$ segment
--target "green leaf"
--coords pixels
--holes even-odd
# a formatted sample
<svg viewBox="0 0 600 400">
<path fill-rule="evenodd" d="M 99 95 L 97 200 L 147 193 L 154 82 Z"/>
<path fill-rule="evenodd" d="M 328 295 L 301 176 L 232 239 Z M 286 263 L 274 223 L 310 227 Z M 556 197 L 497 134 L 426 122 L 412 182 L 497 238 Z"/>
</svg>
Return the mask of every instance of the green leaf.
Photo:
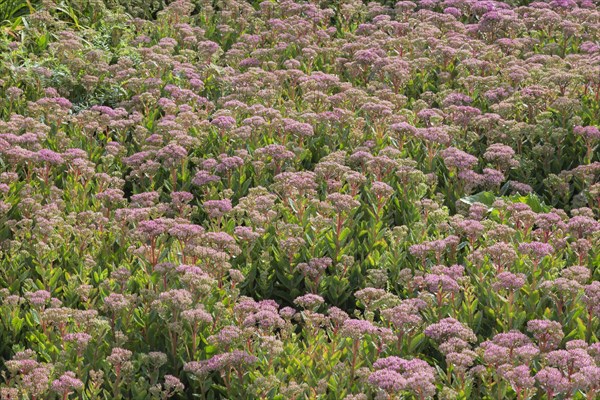
<svg viewBox="0 0 600 400">
<path fill-rule="evenodd" d="M 414 353 L 419 346 L 425 341 L 425 337 L 424 333 L 420 333 L 411 339 L 409 346 L 409 349 L 408 349 L 410 353 Z"/>
<path fill-rule="evenodd" d="M 11 321 L 11 325 L 15 333 L 19 333 L 22 327 L 25 320 L 24 319 L 17 316 L 14 316 Z"/>
<path fill-rule="evenodd" d="M 491 192 L 484 191 L 473 195 L 461 198 L 460 201 L 469 205 L 476 203 L 481 203 L 491 208 L 492 205 L 496 199 L 496 196 Z"/>
</svg>

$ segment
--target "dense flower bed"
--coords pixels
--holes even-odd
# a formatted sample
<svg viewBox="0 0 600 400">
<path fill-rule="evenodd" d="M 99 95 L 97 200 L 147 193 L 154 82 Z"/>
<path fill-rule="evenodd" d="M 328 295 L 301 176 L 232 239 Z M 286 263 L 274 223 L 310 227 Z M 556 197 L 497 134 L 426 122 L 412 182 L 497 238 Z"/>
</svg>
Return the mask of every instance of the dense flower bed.
<svg viewBox="0 0 600 400">
<path fill-rule="evenodd" d="M 430 399 L 596 399 L 600 394 L 600 152 L 600 8 L 591 0 L 532 2 L 477 0 L 418 0 L 414 2 L 189 0 L 141 2 L 89 0 L 47 1 L 25 5 L 1 28 L 0 44 L 0 399 Z"/>
</svg>

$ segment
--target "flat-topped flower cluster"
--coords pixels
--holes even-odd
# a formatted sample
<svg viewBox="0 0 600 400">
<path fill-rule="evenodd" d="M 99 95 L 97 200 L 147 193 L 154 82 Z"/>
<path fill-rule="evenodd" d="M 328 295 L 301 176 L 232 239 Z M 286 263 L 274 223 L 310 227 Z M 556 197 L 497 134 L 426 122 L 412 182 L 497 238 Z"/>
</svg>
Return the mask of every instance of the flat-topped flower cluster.
<svg viewBox="0 0 600 400">
<path fill-rule="evenodd" d="M 145 8 L 136 1 L 101 0 L 29 1 L 28 14 L 5 21 L 0 33 L 0 399 L 346 399 L 597 399 L 600 391 L 600 8 L 591 0 L 495 0 L 333 1 L 154 0 Z"/>
</svg>

